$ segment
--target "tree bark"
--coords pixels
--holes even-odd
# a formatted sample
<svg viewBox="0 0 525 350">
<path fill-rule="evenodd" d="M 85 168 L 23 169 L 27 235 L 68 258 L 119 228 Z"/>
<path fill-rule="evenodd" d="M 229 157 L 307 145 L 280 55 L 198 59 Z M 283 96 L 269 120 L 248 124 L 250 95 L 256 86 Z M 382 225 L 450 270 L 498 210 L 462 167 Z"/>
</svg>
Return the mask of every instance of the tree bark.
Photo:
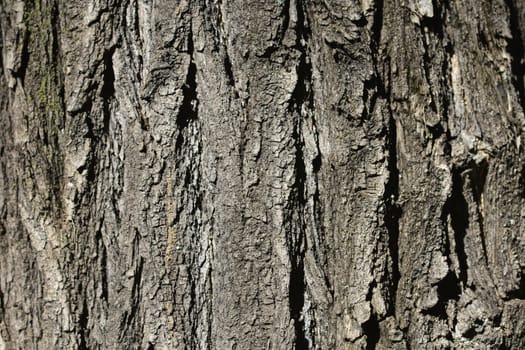
<svg viewBox="0 0 525 350">
<path fill-rule="evenodd" d="M 154 0 L 23 0 L 0 0 L 1 58 L 0 116 L 0 349 L 525 349 L 525 154 L 521 142 L 525 129 L 525 4 L 519 0 L 361 0 Z"/>
</svg>

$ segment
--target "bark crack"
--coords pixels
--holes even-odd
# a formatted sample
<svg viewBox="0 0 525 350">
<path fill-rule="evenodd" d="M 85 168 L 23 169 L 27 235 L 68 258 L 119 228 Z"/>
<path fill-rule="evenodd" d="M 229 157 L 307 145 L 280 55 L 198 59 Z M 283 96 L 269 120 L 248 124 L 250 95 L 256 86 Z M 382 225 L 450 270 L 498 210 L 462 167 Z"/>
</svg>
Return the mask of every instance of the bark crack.
<svg viewBox="0 0 525 350">
<path fill-rule="evenodd" d="M 387 150 L 387 161 L 388 179 L 386 183 L 383 200 L 385 205 L 384 223 L 388 234 L 388 245 L 390 256 L 392 260 L 391 273 L 391 296 L 390 313 L 395 315 L 396 301 L 396 297 L 400 278 L 399 263 L 399 233 L 400 235 L 399 222 L 402 214 L 402 210 L 399 204 L 399 170 L 397 164 L 398 159 L 397 140 L 397 130 L 396 121 L 390 106 L 392 105 L 391 100 L 392 94 L 389 81 L 387 87 L 381 79 L 378 83 L 378 91 L 379 95 L 385 96 L 387 100 L 388 112 L 388 123 L 386 144 Z M 387 60 L 388 76 L 391 76 L 390 64 Z"/>
<path fill-rule="evenodd" d="M 183 94 L 183 101 L 176 118 L 176 123 L 178 127 L 178 135 L 176 141 L 176 148 L 178 149 L 184 144 L 184 129 L 193 121 L 197 119 L 197 108 L 198 104 L 197 87 L 196 74 L 197 70 L 194 58 L 193 34 L 191 30 L 188 39 L 188 53 L 190 56 L 190 61 L 186 77 L 186 81 L 182 88 Z"/>
<path fill-rule="evenodd" d="M 95 235 L 95 239 L 97 243 L 97 250 L 101 251 L 100 263 L 101 283 L 101 295 L 103 300 L 108 304 L 108 291 L 107 264 L 107 250 L 105 245 L 103 241 L 102 234 L 100 230 L 98 230 Z"/>
<path fill-rule="evenodd" d="M 397 164 L 398 157 L 396 120 L 390 107 L 392 105 L 391 100 L 392 93 L 390 85 L 391 77 L 390 59 L 386 58 L 383 63 L 388 71 L 383 73 L 383 78 L 378 74 L 374 76 L 372 81 L 365 81 L 365 93 L 369 89 L 375 88 L 372 96 L 370 100 L 370 109 L 369 113 L 373 113 L 377 99 L 381 97 L 387 99 L 388 124 L 385 129 L 386 133 L 387 164 L 388 178 L 383 196 L 383 201 L 385 208 L 383 220 L 388 236 L 388 249 L 391 260 L 391 299 L 388 312 L 395 316 L 397 288 L 400 280 L 399 261 L 399 221 L 402 214 L 402 210 L 398 203 L 399 197 L 399 170 Z M 384 4 L 383 0 L 379 0 L 376 4 L 371 30 L 372 34 L 371 50 L 375 71 L 379 73 L 381 40 L 381 36 L 383 27 L 383 18 Z M 373 329 L 367 329 L 367 333 L 375 334 L 373 326 L 378 321 L 371 319 L 366 327 Z M 378 338 L 374 340 L 377 344 Z M 364 95 L 365 100 L 368 95 Z M 369 345 L 373 343 L 372 340 Z"/>
<path fill-rule="evenodd" d="M 301 53 L 299 64 L 297 68 L 297 82 L 291 97 L 289 108 L 296 117 L 295 129 L 292 136 L 295 141 L 295 178 L 293 200 L 296 204 L 292 214 L 292 221 L 298 223 L 292 226 L 292 236 L 289 245 L 289 251 L 291 262 L 291 269 L 289 285 L 289 299 L 290 317 L 294 321 L 295 333 L 295 349 L 300 350 L 311 348 L 305 327 L 304 313 L 306 286 L 304 264 L 304 256 L 306 248 L 306 238 L 304 213 L 307 207 L 306 192 L 307 174 L 303 150 L 304 146 L 303 136 L 301 132 L 303 119 L 313 104 L 313 98 L 310 85 L 312 78 L 312 68 L 309 58 L 307 43 L 310 35 L 306 13 L 306 3 L 302 1 L 297 1 L 296 47 Z"/>
<path fill-rule="evenodd" d="M 381 34 L 383 26 L 383 14 L 384 0 L 377 0 L 376 3 L 375 10 L 373 18 L 373 24 L 371 28 L 372 36 L 372 52 L 376 54 L 375 57 L 379 51 L 381 40 Z"/>
<path fill-rule="evenodd" d="M 380 339 L 380 328 L 378 319 L 376 314 L 372 313 L 371 318 L 362 325 L 363 331 L 366 336 L 366 340 L 367 344 L 366 346 L 366 350 L 375 350 Z"/>
<path fill-rule="evenodd" d="M 88 348 L 87 344 L 86 339 L 89 335 L 88 321 L 89 317 L 88 309 L 87 304 L 86 297 L 84 297 L 83 305 L 82 307 L 82 311 L 79 317 L 79 345 L 78 349 L 81 350 L 87 350 Z"/>
<path fill-rule="evenodd" d="M 224 62 L 224 66 L 228 85 L 235 87 L 235 78 L 233 73 L 232 64 L 229 55 L 227 51 L 227 47 L 225 47 Z M 234 89 L 235 96 L 238 97 L 238 92 Z"/>
<path fill-rule="evenodd" d="M 24 85 L 25 77 L 27 69 L 29 62 L 30 55 L 29 52 L 29 41 L 30 31 L 26 30 L 24 34 L 23 44 L 21 54 L 21 61 L 17 74 L 20 78 L 20 80 L 22 84 L 23 87 Z"/>
<path fill-rule="evenodd" d="M 468 174 L 470 175 L 472 191 L 476 207 L 477 221 L 479 226 L 480 232 L 480 238 L 484 260 L 488 267 L 488 256 L 486 244 L 485 235 L 483 206 L 483 194 L 487 175 L 488 171 L 488 164 L 486 159 L 478 163 L 474 163 L 471 172 Z"/>
<path fill-rule="evenodd" d="M 509 10 L 509 22 L 512 38 L 508 42 L 507 48 L 511 58 L 511 69 L 513 77 L 512 82 L 517 92 L 522 111 L 525 112 L 525 84 L 524 80 L 525 76 L 525 50 L 523 46 L 522 35 L 519 24 L 519 12 L 514 4 L 513 0 L 504 0 Z"/>
<path fill-rule="evenodd" d="M 103 107 L 103 121 L 102 130 L 104 134 L 109 134 L 109 125 L 111 113 L 111 104 L 114 97 L 115 92 L 114 81 L 115 83 L 115 78 L 113 66 L 113 56 L 115 49 L 114 47 L 104 53 L 103 60 L 104 67 L 103 78 L 103 84 L 101 90 L 100 95 L 102 99 Z"/>
<path fill-rule="evenodd" d="M 464 287 L 467 282 L 468 267 L 464 241 L 467 230 L 469 226 L 469 213 L 468 204 L 463 194 L 463 181 L 460 169 L 453 169 L 452 174 L 452 192 L 445 204 L 446 211 L 450 218 L 454 236 L 456 250 L 456 254 L 458 258 L 459 268 L 459 279 Z"/>
<path fill-rule="evenodd" d="M 388 162 L 387 167 L 389 174 L 388 180 L 385 187 L 384 197 L 385 209 L 384 221 L 388 234 L 389 253 L 392 260 L 392 308 L 391 313 L 394 314 L 397 290 L 400 278 L 399 263 L 399 233 L 400 235 L 399 222 L 402 214 L 402 210 L 398 203 L 399 195 L 399 170 L 397 166 L 397 135 L 395 119 L 390 111 L 387 146 L 388 148 Z"/>
</svg>

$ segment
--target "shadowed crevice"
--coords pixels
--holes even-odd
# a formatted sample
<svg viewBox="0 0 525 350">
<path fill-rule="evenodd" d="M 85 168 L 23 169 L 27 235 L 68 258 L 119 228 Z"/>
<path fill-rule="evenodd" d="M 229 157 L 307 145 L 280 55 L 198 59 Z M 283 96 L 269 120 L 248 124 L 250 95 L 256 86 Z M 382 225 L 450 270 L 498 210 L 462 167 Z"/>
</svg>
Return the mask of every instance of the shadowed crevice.
<svg viewBox="0 0 525 350">
<path fill-rule="evenodd" d="M 436 0 L 432 0 L 432 5 L 434 16 L 430 17 L 424 16 L 420 18 L 421 24 L 421 29 L 426 28 L 432 33 L 433 33 L 437 36 L 439 40 L 443 40 L 444 36 L 444 28 L 446 17 L 447 3 Z"/>
<path fill-rule="evenodd" d="M 300 1 L 298 1 L 297 8 L 297 15 L 298 19 L 296 27 L 297 37 L 296 47 L 301 53 L 299 64 L 297 67 L 297 83 L 291 97 L 289 109 L 296 111 L 300 117 L 304 114 L 302 111 L 303 106 L 307 108 L 312 108 L 314 99 L 313 92 L 311 87 L 312 79 L 312 66 L 309 53 L 308 41 L 311 35 L 308 25 L 308 20 L 305 13 L 306 9 L 304 4 Z"/>
<path fill-rule="evenodd" d="M 394 117 L 390 114 L 387 143 L 388 151 L 388 167 L 389 176 L 386 185 L 383 199 L 385 204 L 385 211 L 384 220 L 388 235 L 388 243 L 390 256 L 392 261 L 391 272 L 391 278 L 392 300 L 390 313 L 394 313 L 396 297 L 400 278 L 399 259 L 399 236 L 400 234 L 399 223 L 402 213 L 401 207 L 398 205 L 399 191 L 399 170 L 397 166 L 397 132 Z"/>
<path fill-rule="evenodd" d="M 309 349 L 308 341 L 305 334 L 304 323 L 303 310 L 305 299 L 305 292 L 306 286 L 304 272 L 303 256 L 302 255 L 292 260 L 292 268 L 290 276 L 289 289 L 289 298 L 290 318 L 294 321 L 295 337 L 295 350 L 304 350 Z"/>
<path fill-rule="evenodd" d="M 396 297 L 400 278 L 401 278 L 399 266 L 399 223 L 402 213 L 401 207 L 398 203 L 400 186 L 399 178 L 397 140 L 398 136 L 394 114 L 390 107 L 392 95 L 391 86 L 391 76 L 390 62 L 388 58 L 384 59 L 383 63 L 386 70 L 383 75 L 379 74 L 381 61 L 380 53 L 381 37 L 383 28 L 384 10 L 385 5 L 383 0 L 379 0 L 376 4 L 372 28 L 372 38 L 371 47 L 374 64 L 375 69 L 378 75 L 373 77 L 373 80 L 365 82 L 365 92 L 369 90 L 374 91 L 370 99 L 370 112 L 372 114 L 378 99 L 382 99 L 386 100 L 387 109 L 388 125 L 384 128 L 387 163 L 388 179 L 386 183 L 383 196 L 384 209 L 384 216 L 383 218 L 388 237 L 388 252 L 391 260 L 390 273 L 390 301 L 388 305 L 388 314 L 395 314 L 396 304 Z M 366 101 L 367 95 L 364 95 Z"/>
<path fill-rule="evenodd" d="M 78 349 L 81 350 L 87 350 L 88 348 L 87 344 L 86 339 L 89 335 L 88 321 L 89 317 L 87 302 L 85 298 L 84 299 L 83 305 L 82 307 L 82 311 L 79 317 L 79 345 Z"/>
<path fill-rule="evenodd" d="M 30 57 L 29 50 L 29 41 L 30 31 L 26 30 L 24 34 L 24 39 L 23 39 L 21 55 L 20 66 L 16 75 L 19 77 L 22 84 L 24 87 L 24 83 L 27 69 L 29 62 Z M 3 55 L 0 55 L 0 60 L 3 59 Z"/>
<path fill-rule="evenodd" d="M 308 349 L 308 342 L 305 334 L 303 312 L 305 297 L 306 287 L 304 265 L 304 255 L 306 240 L 304 227 L 305 223 L 304 216 L 304 209 L 306 205 L 305 192 L 306 172 L 304 160 L 304 155 L 302 149 L 304 145 L 300 139 L 301 137 L 297 130 L 301 126 L 299 124 L 294 132 L 293 137 L 296 143 L 295 168 L 295 182 L 293 187 L 294 195 L 292 199 L 294 207 L 291 219 L 295 224 L 292 224 L 291 240 L 289 242 L 289 253 L 291 261 L 291 268 L 289 284 L 289 301 L 290 317 L 294 321 L 295 333 L 295 349 L 298 350 Z"/>
<path fill-rule="evenodd" d="M 520 273 L 519 277 L 520 279 L 519 287 L 516 289 L 507 293 L 507 297 L 506 299 L 510 300 L 512 299 L 525 300 L 525 268 L 522 267 Z"/>
<path fill-rule="evenodd" d="M 235 80 L 232 68 L 232 64 L 226 48 L 225 47 L 224 62 L 224 66 L 228 85 L 235 87 Z"/>
<path fill-rule="evenodd" d="M 101 296 L 105 303 L 109 302 L 108 301 L 108 289 L 107 266 L 107 250 L 103 240 L 101 231 L 100 230 L 96 232 L 95 238 L 97 249 L 100 253 L 100 257 L 101 291 Z"/>
<path fill-rule="evenodd" d="M 393 111 L 388 107 L 388 126 L 385 130 L 386 134 L 387 167 L 388 173 L 388 179 L 385 185 L 383 197 L 383 201 L 385 208 L 383 220 L 388 236 L 388 251 L 391 259 L 390 284 L 391 300 L 389 304 L 389 313 L 395 315 L 397 290 L 401 276 L 399 264 L 399 243 L 400 231 L 399 224 L 402 214 L 402 210 L 399 204 L 400 186 L 399 180 L 400 176 L 398 165 L 398 158 L 397 139 L 398 139 L 396 122 Z M 386 66 L 388 71 L 384 73 L 388 78 L 386 79 L 378 79 L 378 95 L 387 100 L 387 107 L 391 105 L 392 94 L 390 80 L 390 63 L 388 60 Z"/>
<path fill-rule="evenodd" d="M 440 281 L 437 285 L 437 291 L 439 299 L 435 306 L 427 310 L 422 310 L 422 314 L 426 315 L 430 315 L 435 317 L 439 319 L 446 320 L 448 319 L 447 310 L 448 301 L 453 300 L 458 301 L 460 297 L 461 291 L 461 287 L 459 281 L 456 276 L 452 271 L 449 271 L 445 278 Z"/>
<path fill-rule="evenodd" d="M 453 230 L 457 255 L 460 269 L 458 279 L 465 285 L 467 281 L 468 266 L 464 240 L 469 224 L 469 211 L 468 204 L 463 194 L 463 180 L 462 175 L 459 169 L 454 169 L 452 175 L 452 191 L 451 195 L 445 204 L 445 211 L 449 216 L 450 214 L 451 226 Z"/>
<path fill-rule="evenodd" d="M 103 84 L 101 89 L 100 96 L 102 98 L 103 110 L 103 118 L 102 131 L 105 135 L 109 133 L 109 125 L 111 113 L 111 103 L 114 98 L 115 90 L 114 84 L 115 82 L 115 77 L 113 65 L 113 55 L 116 48 L 112 48 L 105 52 L 103 58 L 104 69 L 103 74 Z"/>
<path fill-rule="evenodd" d="M 489 165 L 486 159 L 485 159 L 480 162 L 476 163 L 472 166 L 472 169 L 469 173 L 471 184 L 472 192 L 476 205 L 477 221 L 479 226 L 480 232 L 480 239 L 485 261 L 488 265 L 488 256 L 486 243 L 485 236 L 485 226 L 483 210 L 482 205 L 482 199 L 489 167 Z"/>
<path fill-rule="evenodd" d="M 190 62 L 189 64 L 185 83 L 182 88 L 183 96 L 183 101 L 176 118 L 176 124 L 178 128 L 178 135 L 176 141 L 176 149 L 181 148 L 184 143 L 184 129 L 193 121 L 197 119 L 198 115 L 198 110 L 197 82 L 196 78 L 197 68 L 194 60 L 194 56 L 193 33 L 190 31 L 188 39 L 188 53 L 190 56 Z"/>
<path fill-rule="evenodd" d="M 56 84 L 58 102 L 60 106 L 60 112 L 56 117 L 59 130 L 64 128 L 66 105 L 64 81 L 62 66 L 63 66 L 62 59 L 62 54 L 60 44 L 61 44 L 60 35 L 60 17 L 58 1 L 53 1 L 51 7 L 50 18 L 52 35 L 51 46 L 52 62 L 54 62 L 54 73 Z M 54 141 L 57 148 L 58 148 L 59 143 L 57 134 L 54 135 L 55 140 Z"/>
<path fill-rule="evenodd" d="M 289 241 L 289 254 L 291 262 L 291 270 L 289 284 L 289 300 L 290 318 L 294 321 L 295 335 L 295 350 L 305 350 L 310 348 L 309 342 L 307 338 L 303 313 L 305 300 L 306 286 L 304 266 L 304 255 L 306 248 L 306 238 L 304 213 L 307 207 L 306 190 L 307 174 L 304 153 L 303 154 L 304 143 L 301 131 L 305 112 L 313 107 L 313 98 L 311 90 L 312 70 L 307 45 L 310 33 L 306 16 L 306 2 L 297 1 L 297 15 L 298 21 L 296 27 L 297 40 L 296 47 L 301 53 L 299 64 L 297 68 L 297 83 L 291 97 L 289 108 L 296 120 L 292 137 L 295 143 L 295 181 L 293 187 L 292 208 L 291 219 L 292 223 Z"/>
<path fill-rule="evenodd" d="M 373 19 L 373 24 L 371 28 L 372 36 L 372 51 L 377 59 L 379 50 L 381 37 L 381 33 L 383 28 L 383 16 L 384 0 L 377 0 L 376 3 Z"/>
<path fill-rule="evenodd" d="M 376 315 L 372 314 L 369 320 L 362 325 L 363 331 L 366 336 L 367 343 L 366 350 L 375 350 L 379 341 L 380 337 L 380 327 L 379 322 Z"/>
<path fill-rule="evenodd" d="M 523 112 L 525 110 L 525 84 L 524 80 L 525 76 L 525 51 L 523 46 L 522 35 L 519 24 L 520 25 L 519 12 L 514 3 L 513 0 L 504 0 L 509 10 L 509 22 L 512 38 L 508 40 L 507 49 L 511 57 L 512 82 L 517 92 Z"/>
</svg>

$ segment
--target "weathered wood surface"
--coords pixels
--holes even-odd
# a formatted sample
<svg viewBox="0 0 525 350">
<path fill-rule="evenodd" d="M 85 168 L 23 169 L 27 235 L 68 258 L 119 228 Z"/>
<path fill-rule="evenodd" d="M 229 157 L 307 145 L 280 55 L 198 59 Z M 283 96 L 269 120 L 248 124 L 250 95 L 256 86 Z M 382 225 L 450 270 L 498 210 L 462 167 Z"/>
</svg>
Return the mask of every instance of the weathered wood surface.
<svg viewBox="0 0 525 350">
<path fill-rule="evenodd" d="M 522 143 L 525 128 L 525 4 L 519 0 L 389 0 L 179 0 L 89 0 L 1 0 L 0 178 L 0 349 L 525 349 L 525 156 Z"/>
</svg>

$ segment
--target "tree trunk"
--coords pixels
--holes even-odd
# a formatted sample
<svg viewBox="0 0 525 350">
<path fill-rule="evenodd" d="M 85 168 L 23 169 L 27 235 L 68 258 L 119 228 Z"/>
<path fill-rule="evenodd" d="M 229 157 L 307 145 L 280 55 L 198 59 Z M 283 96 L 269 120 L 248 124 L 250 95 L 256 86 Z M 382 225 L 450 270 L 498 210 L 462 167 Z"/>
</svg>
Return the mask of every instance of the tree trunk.
<svg viewBox="0 0 525 350">
<path fill-rule="evenodd" d="M 520 139 L 525 133 L 525 3 L 520 0 L 329 0 L 106 0 L 0 0 L 1 52 L 0 131 L 0 349 L 525 349 L 525 153 Z"/>
</svg>

